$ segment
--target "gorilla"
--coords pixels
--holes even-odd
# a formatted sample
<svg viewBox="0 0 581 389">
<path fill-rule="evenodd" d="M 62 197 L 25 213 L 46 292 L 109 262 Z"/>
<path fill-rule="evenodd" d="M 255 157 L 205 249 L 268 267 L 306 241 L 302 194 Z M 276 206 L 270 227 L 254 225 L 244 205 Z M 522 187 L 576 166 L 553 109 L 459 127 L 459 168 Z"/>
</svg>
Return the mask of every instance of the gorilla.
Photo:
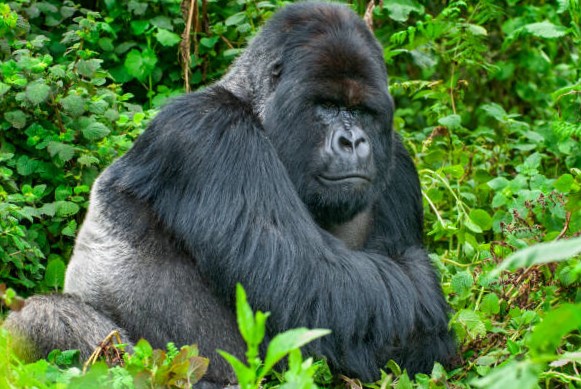
<svg viewBox="0 0 581 389">
<path fill-rule="evenodd" d="M 231 368 L 214 352 L 218 347 L 243 358 L 245 346 L 237 330 L 234 305 L 235 283 L 245 286 L 252 308 L 272 313 L 267 323 L 269 336 L 295 327 L 328 328 L 333 333 L 306 346 L 307 354 L 325 357 L 334 372 L 368 381 L 379 379 L 380 369 L 392 358 L 410 373 L 429 372 L 436 360 L 446 364 L 455 353 L 453 335 L 448 328 L 448 308 L 435 272 L 422 246 L 422 204 L 418 176 L 410 156 L 392 128 L 394 105 L 388 89 L 382 49 L 362 20 L 345 6 L 323 3 L 296 3 L 276 13 L 222 79 L 201 91 L 183 96 L 166 105 L 125 155 L 103 172 L 94 184 L 88 211 L 67 270 L 64 295 L 30 297 L 22 311 L 11 313 L 5 326 L 29 341 L 28 358 L 39 358 L 54 348 L 79 349 L 84 358 L 109 331 L 118 328 L 129 343 L 145 337 L 156 348 L 172 341 L 178 345 L 195 343 L 211 360 L 205 383 L 220 386 L 237 382 Z"/>
</svg>

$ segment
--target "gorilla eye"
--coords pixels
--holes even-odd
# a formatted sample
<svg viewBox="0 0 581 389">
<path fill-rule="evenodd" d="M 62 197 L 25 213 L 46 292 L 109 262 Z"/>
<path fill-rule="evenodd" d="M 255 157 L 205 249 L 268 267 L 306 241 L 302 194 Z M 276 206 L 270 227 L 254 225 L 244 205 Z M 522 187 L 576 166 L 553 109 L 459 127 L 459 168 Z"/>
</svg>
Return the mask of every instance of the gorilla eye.
<svg viewBox="0 0 581 389">
<path fill-rule="evenodd" d="M 282 73 L 282 63 L 278 62 L 273 66 L 271 74 L 272 83 L 273 87 L 277 85 Z"/>
</svg>

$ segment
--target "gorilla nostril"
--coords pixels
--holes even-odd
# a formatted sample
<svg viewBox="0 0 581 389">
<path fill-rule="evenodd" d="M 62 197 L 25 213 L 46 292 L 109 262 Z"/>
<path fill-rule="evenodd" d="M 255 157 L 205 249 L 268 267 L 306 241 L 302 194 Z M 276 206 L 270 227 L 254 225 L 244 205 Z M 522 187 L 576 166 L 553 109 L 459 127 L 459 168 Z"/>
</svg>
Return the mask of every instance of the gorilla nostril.
<svg viewBox="0 0 581 389">
<path fill-rule="evenodd" d="M 342 135 L 339 139 L 339 146 L 341 146 L 341 148 L 350 150 L 353 148 L 353 144 L 350 140 L 343 136 Z"/>
</svg>

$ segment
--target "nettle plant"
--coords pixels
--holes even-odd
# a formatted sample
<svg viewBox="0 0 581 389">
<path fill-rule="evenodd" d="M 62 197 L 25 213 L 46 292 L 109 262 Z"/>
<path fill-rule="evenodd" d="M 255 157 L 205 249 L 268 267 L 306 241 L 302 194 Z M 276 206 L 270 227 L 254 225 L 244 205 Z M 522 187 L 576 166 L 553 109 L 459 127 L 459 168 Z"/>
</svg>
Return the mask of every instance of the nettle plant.
<svg viewBox="0 0 581 389">
<path fill-rule="evenodd" d="M 97 14 L 65 6 L 58 9 L 63 20 L 67 20 L 67 29 L 56 26 L 49 32 L 37 31 L 5 4 L 0 4 L 3 23 L 0 28 L 0 139 L 0 283 L 5 282 L 24 295 L 40 290 L 54 290 L 62 286 L 65 267 L 64 259 L 69 257 L 75 234 L 86 209 L 91 184 L 101 169 L 126 150 L 142 129 L 148 114 L 128 102 L 132 95 L 122 93 L 120 86 L 112 83 L 109 74 L 101 68 L 101 60 L 96 58 L 96 53 L 84 47 L 97 40 L 107 25 L 98 20 Z"/>
</svg>

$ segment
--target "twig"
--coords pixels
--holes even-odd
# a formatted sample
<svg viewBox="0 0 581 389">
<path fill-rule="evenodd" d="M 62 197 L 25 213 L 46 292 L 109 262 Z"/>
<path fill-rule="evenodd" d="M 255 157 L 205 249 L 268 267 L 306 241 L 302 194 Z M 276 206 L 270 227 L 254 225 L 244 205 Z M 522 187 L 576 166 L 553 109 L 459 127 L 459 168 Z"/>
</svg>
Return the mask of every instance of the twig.
<svg viewBox="0 0 581 389">
<path fill-rule="evenodd" d="M 99 344 L 88 359 L 83 365 L 83 370 L 81 371 L 85 374 L 89 367 L 95 363 L 101 355 L 101 353 L 108 344 L 112 344 L 112 340 L 115 339 L 119 345 L 122 343 L 120 335 L 118 331 L 114 330 Z"/>
<path fill-rule="evenodd" d="M 197 2 L 194 0 L 183 0 L 182 3 L 182 12 L 185 14 L 187 10 L 187 14 L 186 25 L 181 37 L 182 41 L 180 44 L 181 58 L 183 73 L 185 91 L 188 92 L 190 91 L 190 84 L 189 80 L 190 70 L 190 40 L 192 24 L 192 20 L 194 15 L 194 12 L 197 8 Z"/>
<path fill-rule="evenodd" d="M 373 11 L 375 7 L 375 0 L 370 0 L 366 8 L 366 10 L 363 18 L 368 28 L 372 31 L 373 31 Z"/>
<path fill-rule="evenodd" d="M 571 217 L 571 212 L 569 211 L 570 212 L 566 212 L 565 223 L 563 228 L 555 240 L 558 240 L 564 237 L 569 227 L 569 225 Z"/>
</svg>

